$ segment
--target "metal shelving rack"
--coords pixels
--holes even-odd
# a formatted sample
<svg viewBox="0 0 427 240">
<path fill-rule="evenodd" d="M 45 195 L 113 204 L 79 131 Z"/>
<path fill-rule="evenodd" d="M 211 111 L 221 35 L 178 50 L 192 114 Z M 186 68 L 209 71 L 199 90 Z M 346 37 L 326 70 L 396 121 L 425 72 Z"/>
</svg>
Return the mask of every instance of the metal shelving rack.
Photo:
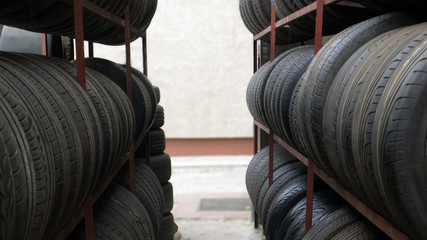
<svg viewBox="0 0 427 240">
<path fill-rule="evenodd" d="M 268 134 L 269 158 L 269 187 L 273 182 L 273 162 L 274 142 L 277 142 L 298 159 L 307 166 L 307 181 L 305 230 L 306 234 L 312 227 L 313 199 L 314 173 L 327 184 L 361 214 L 381 230 L 392 239 L 406 240 L 409 239 L 406 235 L 396 228 L 377 213 L 369 208 L 361 201 L 350 193 L 336 181 L 330 177 L 314 164 L 312 160 L 306 157 L 293 148 L 278 136 L 269 128 L 254 120 L 254 153 L 256 154 L 259 146 L 258 141 L 260 130 Z M 356 7 L 362 7 L 358 3 L 341 0 L 318 0 L 282 19 L 275 21 L 276 17 L 275 9 L 271 5 L 271 25 L 253 37 L 253 68 L 254 74 L 258 69 L 258 55 L 257 42 L 264 36 L 270 33 L 270 61 L 275 60 L 275 49 L 276 45 L 275 41 L 276 29 L 287 24 L 312 12 L 316 11 L 315 42 L 315 55 L 321 49 L 322 43 L 323 15 L 324 7 L 330 4 L 338 4 Z M 255 212 L 255 227 L 258 227 L 257 217 Z"/>
<path fill-rule="evenodd" d="M 143 73 L 147 76 L 147 39 L 145 31 L 140 30 L 130 25 L 130 11 L 129 6 L 126 7 L 125 14 L 125 20 L 109 12 L 93 3 L 88 0 L 60 0 L 74 6 L 75 38 L 76 61 L 77 71 L 77 80 L 80 86 L 86 91 L 85 57 L 84 48 L 84 29 L 83 12 L 88 12 L 98 16 L 108 21 L 117 26 L 122 27 L 125 32 L 126 64 L 126 92 L 130 101 L 132 101 L 131 66 L 130 33 L 132 33 L 143 39 L 142 40 Z M 66 239 L 69 235 L 83 218 L 85 220 L 86 240 L 94 240 L 93 205 L 105 191 L 114 178 L 125 164 L 129 162 L 130 174 L 130 191 L 135 195 L 135 171 L 134 144 L 132 144 L 127 155 L 123 157 L 119 165 L 100 187 L 99 189 L 87 198 L 82 208 L 76 214 L 58 234 L 54 239 L 59 240 Z M 148 133 L 144 140 L 145 144 L 147 164 L 150 166 L 150 139 Z M 47 56 L 47 47 L 46 34 L 42 34 L 42 54 Z M 93 43 L 89 41 L 89 57 L 93 57 Z"/>
</svg>

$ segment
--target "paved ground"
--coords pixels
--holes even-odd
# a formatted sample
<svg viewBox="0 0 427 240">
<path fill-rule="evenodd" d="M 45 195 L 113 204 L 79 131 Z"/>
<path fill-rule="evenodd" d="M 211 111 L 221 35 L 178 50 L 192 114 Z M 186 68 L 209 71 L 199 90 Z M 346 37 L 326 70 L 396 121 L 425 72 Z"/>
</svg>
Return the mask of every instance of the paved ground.
<svg viewBox="0 0 427 240">
<path fill-rule="evenodd" d="M 259 240 L 263 239 L 262 235 L 259 230 L 255 230 L 251 220 L 252 213 L 250 203 L 245 184 L 245 175 L 247 166 L 251 159 L 251 156 L 240 156 L 238 157 L 178 157 L 172 158 L 172 167 L 173 171 L 171 181 L 174 187 L 174 207 L 173 212 L 181 234 L 181 240 L 216 240 L 220 239 L 241 240 Z"/>
</svg>

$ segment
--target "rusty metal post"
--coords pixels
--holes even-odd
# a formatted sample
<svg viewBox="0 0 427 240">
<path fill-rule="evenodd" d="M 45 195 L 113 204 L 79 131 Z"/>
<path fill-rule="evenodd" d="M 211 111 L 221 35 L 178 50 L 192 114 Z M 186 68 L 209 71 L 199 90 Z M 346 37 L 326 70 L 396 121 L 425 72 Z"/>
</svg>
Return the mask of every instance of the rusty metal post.
<svg viewBox="0 0 427 240">
<path fill-rule="evenodd" d="M 269 188 L 273 183 L 273 175 L 274 167 L 273 169 L 274 161 L 274 133 L 270 128 L 269 133 Z"/>
<path fill-rule="evenodd" d="M 270 62 L 272 62 L 275 58 L 276 32 L 276 13 L 274 8 L 272 4 L 271 5 L 271 30 L 270 47 Z"/>
<path fill-rule="evenodd" d="M 143 53 L 142 51 L 143 57 L 143 72 L 146 77 L 148 77 L 148 71 L 147 54 L 147 36 L 144 36 L 142 39 L 142 49 Z"/>
<path fill-rule="evenodd" d="M 144 144 L 145 146 L 144 145 L 146 152 L 146 164 L 151 167 L 151 139 L 150 134 L 151 133 L 147 132 L 144 140 Z"/>
<path fill-rule="evenodd" d="M 130 11 L 129 6 L 127 6 L 125 12 L 125 31 L 126 53 L 126 89 L 127 95 L 130 101 L 132 102 L 132 85 L 131 66 L 131 62 L 130 39 Z M 134 143 L 132 143 L 130 148 L 129 151 L 129 166 L 130 186 L 130 190 L 134 195 L 136 190 L 135 183 L 135 170 Z"/>
<path fill-rule="evenodd" d="M 321 48 L 322 44 L 323 25 L 324 5 L 324 0 L 318 0 L 317 3 L 316 17 L 315 36 L 315 53 L 316 55 Z"/>
<path fill-rule="evenodd" d="M 86 238 L 88 240 L 93 240 L 95 239 L 94 232 L 93 213 L 93 201 L 92 196 L 89 196 L 84 205 L 85 222 Z"/>
<path fill-rule="evenodd" d="M 83 13 L 82 0 L 75 0 L 74 3 L 74 12 L 75 28 L 76 50 L 76 54 L 77 76 L 77 80 L 80 86 L 86 91 L 85 65 L 84 48 L 84 32 L 83 17 Z"/>
<path fill-rule="evenodd" d="M 312 160 L 308 160 L 307 179 L 307 184 L 306 205 L 306 216 L 305 229 L 305 233 L 306 233 L 311 229 L 312 225 L 313 204 L 314 181 L 314 165 Z"/>
<path fill-rule="evenodd" d="M 43 33 L 41 35 L 41 53 L 43 56 L 47 56 L 48 54 L 48 47 L 47 34 Z"/>
</svg>

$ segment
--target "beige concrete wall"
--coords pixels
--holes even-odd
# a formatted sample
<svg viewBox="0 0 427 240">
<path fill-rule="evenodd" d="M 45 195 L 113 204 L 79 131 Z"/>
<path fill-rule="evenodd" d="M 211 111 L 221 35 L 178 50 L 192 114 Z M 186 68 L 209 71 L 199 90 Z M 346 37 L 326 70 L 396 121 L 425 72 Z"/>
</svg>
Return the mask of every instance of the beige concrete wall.
<svg viewBox="0 0 427 240">
<path fill-rule="evenodd" d="M 246 102 L 246 87 L 252 75 L 252 37 L 241 21 L 239 12 L 238 1 L 222 0 L 159 0 L 157 11 L 148 32 L 148 75 L 152 83 L 160 87 L 162 94 L 161 105 L 165 108 L 166 122 L 164 128 L 169 138 L 221 138 L 248 137 L 252 136 L 252 119 L 247 109 Z M 124 48 L 106 48 L 96 46 L 94 55 L 114 59 L 120 62 L 124 62 Z M 134 66 L 141 67 L 141 39 L 132 44 L 132 59 Z"/>
</svg>

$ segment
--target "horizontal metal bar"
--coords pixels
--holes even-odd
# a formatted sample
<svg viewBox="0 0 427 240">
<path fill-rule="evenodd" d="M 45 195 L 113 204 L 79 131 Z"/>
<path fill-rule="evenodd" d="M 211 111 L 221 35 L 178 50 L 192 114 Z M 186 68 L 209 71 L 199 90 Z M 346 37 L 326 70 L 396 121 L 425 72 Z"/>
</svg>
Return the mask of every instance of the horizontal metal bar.
<svg viewBox="0 0 427 240">
<path fill-rule="evenodd" d="M 336 181 L 315 165 L 314 166 L 314 173 L 319 177 L 344 199 L 366 218 L 381 230 L 392 239 L 405 240 L 409 240 L 409 238 L 403 233 L 392 225 L 381 216 L 377 213 L 368 207 L 361 201 L 350 193 L 345 189 Z M 274 137 L 275 141 L 285 148 L 288 152 L 292 154 L 304 164 L 308 166 L 311 160 L 304 156 L 292 147 L 279 137 L 276 134 Z M 256 121 L 255 120 L 255 124 L 261 129 L 267 133 L 270 132 L 269 128 Z"/>
<path fill-rule="evenodd" d="M 125 26 L 125 21 L 121 17 L 117 16 L 106 10 L 93 3 L 88 0 L 83 0 L 83 7 L 85 11 L 91 13 L 100 17 L 116 25 L 124 28 Z M 146 32 L 137 28 L 133 26 L 131 26 L 131 32 L 136 35 L 140 37 L 144 37 L 146 36 Z M 74 0 L 62 0 L 62 1 L 70 4 L 74 4 Z"/>
<path fill-rule="evenodd" d="M 278 28 L 298 19 L 316 10 L 317 10 L 317 1 L 315 1 L 307 6 L 291 14 L 286 17 L 281 19 L 276 22 L 276 28 Z M 261 38 L 270 32 L 271 32 L 271 26 L 270 26 L 265 29 L 256 35 L 255 35 L 253 39 L 257 40 Z M 325 1 L 324 5 L 328 5 L 333 3 L 337 3 L 343 0 L 325 0 Z"/>
</svg>

